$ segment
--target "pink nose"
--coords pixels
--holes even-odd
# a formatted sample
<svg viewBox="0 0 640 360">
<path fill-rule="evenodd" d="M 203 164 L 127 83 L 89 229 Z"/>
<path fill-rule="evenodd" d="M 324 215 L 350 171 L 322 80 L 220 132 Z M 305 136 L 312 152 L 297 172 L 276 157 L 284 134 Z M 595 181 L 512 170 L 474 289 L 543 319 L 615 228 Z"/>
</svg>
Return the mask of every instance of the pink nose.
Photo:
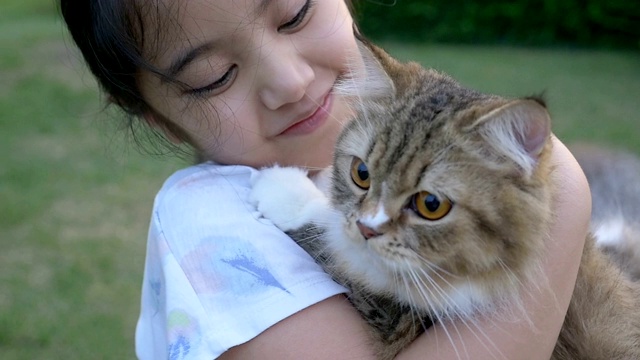
<svg viewBox="0 0 640 360">
<path fill-rule="evenodd" d="M 364 237 L 367 240 L 373 237 L 375 237 L 381 235 L 381 234 L 367 226 L 363 224 L 359 221 L 356 222 L 356 223 L 359 230 Z"/>
</svg>

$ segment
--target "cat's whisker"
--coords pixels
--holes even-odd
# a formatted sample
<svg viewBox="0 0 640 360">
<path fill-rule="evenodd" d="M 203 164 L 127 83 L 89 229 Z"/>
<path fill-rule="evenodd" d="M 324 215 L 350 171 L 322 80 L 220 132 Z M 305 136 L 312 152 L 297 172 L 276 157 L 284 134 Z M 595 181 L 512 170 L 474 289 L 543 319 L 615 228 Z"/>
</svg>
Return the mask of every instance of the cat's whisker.
<svg viewBox="0 0 640 360">
<path fill-rule="evenodd" d="M 482 330 L 473 317 L 466 314 L 459 313 L 453 299 L 443 291 L 425 271 L 425 269 L 417 269 L 422 272 L 424 276 L 422 278 L 430 282 L 434 288 L 440 293 L 450 309 L 452 308 L 453 316 L 446 316 L 459 334 L 458 330 L 455 324 L 455 319 L 458 319 L 471 332 L 487 351 L 493 353 L 493 349 L 499 354 L 501 358 L 506 359 L 495 344 Z M 443 278 L 442 280 L 446 282 L 448 286 L 455 290 L 457 290 Z M 492 346 L 487 346 L 487 343 Z M 478 335 L 479 332 L 482 336 Z"/>
<path fill-rule="evenodd" d="M 318 172 L 326 169 L 322 167 L 306 166 L 302 166 L 300 167 L 310 172 Z"/>
<path fill-rule="evenodd" d="M 394 264 L 394 279 L 396 286 L 396 293 L 400 294 L 404 292 L 407 299 L 411 299 L 411 294 L 409 289 L 411 288 L 405 276 L 403 271 L 398 264 Z M 409 302 L 409 307 L 411 311 L 412 320 L 412 324 L 415 332 L 415 327 L 419 323 L 423 330 L 426 330 L 432 324 L 428 325 L 424 323 L 424 318 L 427 314 L 425 313 L 425 309 L 420 309 L 417 305 L 412 302 Z M 428 316 L 431 317 L 431 312 L 429 309 Z M 433 324 L 433 318 L 429 321 Z"/>
<path fill-rule="evenodd" d="M 452 309 L 452 315 L 448 316 L 449 320 L 453 322 L 456 320 L 461 321 L 464 326 L 470 331 L 483 346 L 487 351 L 492 352 L 492 350 L 485 343 L 489 343 L 494 350 L 504 359 L 506 359 L 497 346 L 493 342 L 490 337 L 487 336 L 480 325 L 478 324 L 476 319 L 471 315 L 475 314 L 475 310 L 472 314 L 466 313 L 461 313 L 455 305 L 449 305 L 449 308 Z M 442 294 L 449 300 L 448 302 L 452 303 L 455 301 L 446 294 Z M 457 291 L 457 288 L 452 286 L 448 284 L 455 291 Z M 493 321 L 492 322 L 496 327 L 497 325 Z M 482 339 L 478 334 L 478 333 L 482 335 Z"/>
<path fill-rule="evenodd" d="M 506 275 L 510 280 L 512 282 L 518 285 L 520 289 L 525 290 L 525 286 L 522 280 L 506 265 L 502 259 L 498 259 L 497 262 L 500 267 Z"/>
<path fill-rule="evenodd" d="M 501 359 L 508 360 L 508 358 L 503 354 L 499 348 L 488 335 L 484 332 L 482 327 L 478 323 L 476 319 L 472 316 L 459 316 L 457 319 L 465 326 L 484 348 L 486 350 L 493 355 L 493 358 L 497 359 Z M 496 325 L 494 321 L 491 319 L 492 324 Z"/>
<path fill-rule="evenodd" d="M 407 299 L 411 299 L 412 298 L 410 290 L 411 287 L 407 278 L 404 271 L 397 271 L 394 273 L 400 277 L 404 286 L 401 286 L 402 292 L 404 292 Z M 433 306 L 429 305 L 430 310 L 428 311 L 433 322 L 434 318 L 437 323 L 441 322 L 441 320 L 438 316 L 438 314 L 433 311 Z M 411 308 L 415 308 L 418 306 L 414 302 L 410 302 Z M 415 310 L 417 314 L 423 313 L 425 310 L 419 311 L 421 310 Z M 421 318 L 420 321 L 421 325 L 426 329 L 426 327 Z M 425 302 L 429 303 L 428 298 Z M 402 293 L 399 290 L 398 293 Z M 435 342 L 438 343 L 438 341 Z M 414 323 L 415 325 L 415 320 Z M 436 335 L 437 336 L 437 332 Z"/>
<path fill-rule="evenodd" d="M 435 264 L 427 259 L 423 256 L 416 252 L 414 252 L 414 255 L 430 270 L 431 270 L 437 275 L 444 280 L 442 277 L 441 273 L 449 276 L 453 278 L 460 278 L 460 276 L 452 273 Z"/>
<path fill-rule="evenodd" d="M 440 290 L 448 305 L 448 308 L 451 309 L 451 314 L 448 316 L 452 322 L 457 319 L 462 322 L 485 348 L 489 351 L 492 351 L 485 344 L 486 342 L 490 343 L 491 347 L 499 353 L 501 353 L 497 347 L 492 341 L 484 332 L 472 315 L 476 313 L 477 309 L 472 311 L 471 313 L 465 312 L 461 312 L 458 306 L 456 305 L 454 300 L 447 294 L 444 291 Z M 443 279 L 453 291 L 460 293 L 458 289 L 447 282 Z M 482 340 L 477 334 L 478 332 L 484 336 Z M 464 293 L 459 295 L 464 296 Z M 435 283 L 433 287 L 437 286 Z M 474 326 L 472 327 L 469 323 L 470 323 Z M 473 329 L 477 329 L 477 331 Z"/>
<path fill-rule="evenodd" d="M 515 279 L 514 282 L 518 284 L 518 292 L 512 294 L 506 299 L 507 305 L 506 309 L 502 311 L 502 314 L 513 316 L 518 321 L 524 320 L 528 324 L 533 327 L 534 323 L 530 318 L 528 313 L 522 301 L 523 296 L 531 295 L 531 297 L 535 297 L 530 293 L 534 290 L 541 291 L 540 285 L 535 282 L 528 281 L 527 284 L 533 284 L 533 288 L 527 285 L 517 276 L 509 268 L 504 262 L 500 260 L 499 263 L 501 267 L 510 279 Z M 517 313 L 513 313 L 517 311 Z"/>
<path fill-rule="evenodd" d="M 408 284 L 404 276 L 402 276 L 402 272 L 397 264 L 394 264 L 392 273 L 393 275 L 393 282 L 396 293 L 400 294 L 404 292 L 408 299 L 409 293 L 409 289 Z M 412 331 L 416 332 L 415 328 L 419 320 L 419 322 L 423 329 L 426 329 L 421 317 L 419 316 L 419 312 L 416 308 L 414 304 L 410 302 L 408 305 L 410 310 Z M 415 318 L 418 317 L 418 320 Z"/>
<path fill-rule="evenodd" d="M 462 359 L 460 353 L 452 336 L 447 328 L 445 321 L 450 320 L 449 315 L 445 313 L 441 313 L 439 307 L 436 307 L 432 300 L 437 298 L 436 297 L 432 290 L 423 281 L 415 272 L 411 267 L 408 273 L 412 281 L 412 282 L 422 298 L 429 306 L 433 310 L 433 314 L 442 328 L 446 336 L 451 344 L 458 359 Z M 464 352 L 469 359 L 469 356 L 466 347 L 463 342 Z M 458 336 L 460 337 L 458 330 L 454 327 Z M 434 286 L 434 290 L 438 290 L 438 286 Z M 425 290 L 429 292 L 432 296 L 428 295 Z"/>
<path fill-rule="evenodd" d="M 425 269 L 420 268 L 416 270 L 418 270 L 424 275 L 418 278 L 427 280 L 431 285 L 438 293 L 443 302 L 447 309 L 451 309 L 455 314 L 458 307 L 455 302 L 439 284 L 427 273 Z M 441 277 L 445 284 L 455 291 L 458 289 L 452 285 L 443 278 Z M 446 311 L 449 312 L 449 310 Z"/>
<path fill-rule="evenodd" d="M 485 333 L 474 317 L 469 315 L 474 314 L 477 309 L 472 312 L 472 314 L 460 312 L 458 307 L 453 299 L 437 285 L 433 279 L 427 273 L 425 269 L 419 268 L 418 270 L 424 275 L 422 278 L 426 279 L 432 284 L 434 288 L 438 290 L 447 304 L 448 308 L 452 310 L 452 315 L 448 316 L 453 325 L 456 318 L 471 332 L 487 351 L 493 353 L 494 349 L 499 354 L 501 358 L 506 359 L 497 346 Z M 451 289 L 462 296 L 465 296 L 459 290 L 439 274 L 436 273 L 445 284 Z M 497 325 L 493 321 L 492 322 L 496 327 Z"/>
</svg>

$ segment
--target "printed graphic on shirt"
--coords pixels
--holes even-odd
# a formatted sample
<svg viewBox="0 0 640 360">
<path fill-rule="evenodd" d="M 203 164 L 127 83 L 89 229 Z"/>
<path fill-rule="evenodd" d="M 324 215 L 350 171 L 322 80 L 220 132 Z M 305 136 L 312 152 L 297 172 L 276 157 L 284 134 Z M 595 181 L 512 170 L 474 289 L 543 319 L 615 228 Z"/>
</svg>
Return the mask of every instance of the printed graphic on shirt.
<svg viewBox="0 0 640 360">
<path fill-rule="evenodd" d="M 168 341 L 169 339 L 168 352 L 168 358 L 171 360 L 176 360 L 185 359 L 192 349 L 192 344 L 200 340 L 200 333 L 198 323 L 184 311 L 177 309 L 171 311 L 168 315 L 167 319 Z"/>
<path fill-rule="evenodd" d="M 157 314 L 160 309 L 163 308 L 164 304 L 162 304 L 163 297 L 161 292 L 163 291 L 163 284 L 161 280 L 158 279 L 154 280 L 149 280 L 149 285 L 152 291 L 151 296 L 151 307 L 152 305 L 154 315 Z"/>
<path fill-rule="evenodd" d="M 235 257 L 227 259 L 221 259 L 222 262 L 227 264 L 239 271 L 244 273 L 255 282 L 267 286 L 271 286 L 282 290 L 288 292 L 275 278 L 266 267 L 254 258 L 247 257 L 247 254 L 239 254 Z"/>
<path fill-rule="evenodd" d="M 179 261 L 197 294 L 231 292 L 234 297 L 250 297 L 276 289 L 287 292 L 286 288 L 281 284 L 271 270 L 268 263 L 262 254 L 248 241 L 236 238 L 210 238 L 202 241 L 199 245 Z"/>
</svg>

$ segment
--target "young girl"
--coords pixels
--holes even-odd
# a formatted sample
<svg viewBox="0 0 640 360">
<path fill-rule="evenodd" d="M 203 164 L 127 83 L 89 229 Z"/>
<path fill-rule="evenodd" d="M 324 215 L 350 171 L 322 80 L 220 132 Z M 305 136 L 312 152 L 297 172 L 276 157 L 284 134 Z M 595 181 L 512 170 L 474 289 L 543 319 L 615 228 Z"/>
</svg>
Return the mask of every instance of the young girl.
<svg viewBox="0 0 640 360">
<path fill-rule="evenodd" d="M 335 283 L 285 234 L 261 220 L 248 202 L 249 180 L 255 168 L 275 163 L 319 169 L 330 164 L 335 138 L 351 114 L 343 99 L 331 92 L 336 81 L 360 65 L 349 4 L 342 0 L 61 0 L 61 9 L 69 29 L 90 68 L 113 103 L 161 133 L 173 143 L 188 143 L 208 162 L 182 170 L 170 177 L 156 197 L 150 226 L 142 296 L 142 307 L 136 333 L 136 353 L 140 359 L 251 359 L 360 359 L 373 358 L 362 319 L 344 298 L 345 289 Z M 589 217 L 590 197 L 583 175 L 564 145 L 554 139 L 560 197 L 557 202 L 558 219 L 552 231 L 545 268 L 549 287 L 528 294 L 525 303 L 533 324 L 498 322 L 494 319 L 478 319 L 482 335 L 459 323 L 447 336 L 439 324 L 426 332 L 398 357 L 410 359 L 453 359 L 459 356 L 476 359 L 494 358 L 497 348 L 505 359 L 544 359 L 550 356 L 570 298 Z"/>
</svg>

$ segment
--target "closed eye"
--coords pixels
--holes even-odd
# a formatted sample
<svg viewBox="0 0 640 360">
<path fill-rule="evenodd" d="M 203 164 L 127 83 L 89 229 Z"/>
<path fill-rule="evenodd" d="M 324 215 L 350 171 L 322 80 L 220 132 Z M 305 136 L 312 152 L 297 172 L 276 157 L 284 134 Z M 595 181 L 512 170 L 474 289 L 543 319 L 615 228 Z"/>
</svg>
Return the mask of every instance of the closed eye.
<svg viewBox="0 0 640 360">
<path fill-rule="evenodd" d="M 238 69 L 238 65 L 232 65 L 226 73 L 221 77 L 212 83 L 203 87 L 186 90 L 188 94 L 200 97 L 206 96 L 221 92 L 229 86 L 233 81 L 236 75 Z"/>
<path fill-rule="evenodd" d="M 312 8 L 315 4 L 315 0 L 307 0 L 303 6 L 293 18 L 278 27 L 278 32 L 283 31 L 294 29 L 300 25 L 306 18 L 308 14 Z"/>
</svg>

